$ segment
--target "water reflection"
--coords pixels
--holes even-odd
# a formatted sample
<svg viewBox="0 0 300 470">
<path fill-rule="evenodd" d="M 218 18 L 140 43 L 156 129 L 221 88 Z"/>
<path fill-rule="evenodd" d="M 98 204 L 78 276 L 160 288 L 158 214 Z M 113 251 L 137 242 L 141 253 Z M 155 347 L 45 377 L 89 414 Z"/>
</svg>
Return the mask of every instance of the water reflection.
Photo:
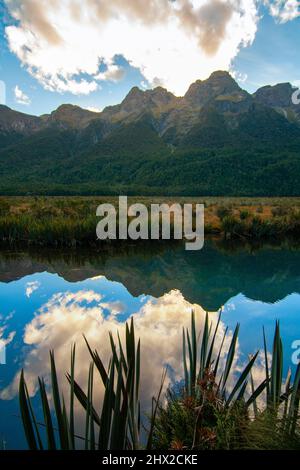
<svg viewBox="0 0 300 470">
<path fill-rule="evenodd" d="M 67 281 L 77 282 L 102 274 L 108 279 L 122 283 L 134 297 L 143 294 L 159 297 L 173 289 L 178 289 L 190 302 L 201 304 L 205 310 L 214 311 L 226 303 L 228 299 L 242 292 L 247 298 L 273 303 L 295 292 L 300 292 L 300 250 L 291 250 L 288 246 L 276 247 L 266 247 L 257 251 L 243 249 L 232 251 L 221 249 L 210 243 L 206 243 L 205 248 L 198 252 L 186 252 L 182 247 L 165 249 L 152 252 L 133 249 L 119 254 L 109 255 L 105 253 L 89 252 L 60 253 L 54 252 L 26 253 L 0 252 L 0 282 L 10 282 L 28 275 L 40 272 L 56 273 Z"/>
<path fill-rule="evenodd" d="M 55 294 L 44 304 L 37 311 L 33 319 L 25 325 L 23 337 L 24 344 L 30 347 L 23 360 L 24 367 L 30 394 L 35 395 L 37 384 L 37 376 L 47 376 L 49 372 L 49 350 L 54 349 L 61 382 L 65 384 L 65 392 L 68 388 L 64 375 L 69 368 L 69 356 L 70 348 L 73 343 L 77 343 L 77 358 L 76 375 L 79 382 L 85 385 L 89 356 L 82 336 L 83 332 L 93 348 L 97 348 L 106 365 L 111 355 L 107 332 L 112 331 L 115 335 L 118 330 L 122 338 L 125 328 L 125 318 L 115 312 L 114 302 L 105 302 L 103 296 L 94 290 L 80 290 L 76 292 L 67 292 Z M 195 310 L 199 329 L 204 325 L 205 313 L 200 306 L 191 304 L 185 300 L 179 291 L 173 291 L 157 299 L 142 298 L 140 308 L 132 314 L 135 321 L 136 335 L 141 338 L 142 350 L 142 398 L 147 402 L 157 392 L 163 367 L 167 364 L 173 372 L 173 379 L 179 379 L 181 375 L 181 332 L 183 326 L 189 326 L 192 306 Z M 17 395 L 19 370 L 10 385 L 1 392 L 1 399 L 10 399 Z M 221 325 L 217 342 L 221 341 L 224 331 L 224 325 Z M 216 314 L 212 313 L 211 318 L 215 324 Z"/>
<path fill-rule="evenodd" d="M 110 330 L 115 336 L 117 331 L 124 337 L 126 315 L 122 314 L 127 306 L 119 302 L 116 307 L 115 301 L 106 299 L 101 286 L 108 281 L 102 279 L 87 281 L 96 285 L 93 291 L 88 284 L 83 290 L 81 283 L 75 291 L 60 292 L 51 296 L 35 313 L 33 318 L 25 324 L 22 334 L 22 339 L 26 348 L 20 358 L 21 364 L 16 364 L 16 370 L 12 379 L 0 394 L 1 400 L 13 400 L 17 397 L 20 368 L 24 368 L 30 396 L 35 397 L 38 387 L 37 376 L 44 377 L 47 383 L 50 377 L 49 350 L 54 349 L 59 380 L 65 397 L 68 397 L 69 386 L 64 374 L 69 370 L 71 345 L 76 343 L 76 380 L 85 388 L 90 358 L 81 333 L 84 333 L 92 347 L 97 349 L 107 366 L 111 353 L 108 338 Z M 142 410 L 149 410 L 152 396 L 156 395 L 159 388 L 162 370 L 168 365 L 168 372 L 165 388 L 171 383 L 181 380 L 183 376 L 181 343 L 182 339 L 182 327 L 189 327 L 191 310 L 195 311 L 198 330 L 203 331 L 206 312 L 198 305 L 189 303 L 179 291 L 174 290 L 157 299 L 141 296 L 139 309 L 131 314 L 135 322 L 136 334 L 141 340 L 141 388 Z M 221 343 L 226 325 L 222 321 L 216 339 L 216 352 Z M 241 370 L 242 364 L 239 346 L 233 366 L 236 370 Z M 100 406 L 103 390 L 99 382 L 95 396 L 96 403 Z M 77 408 L 77 424 L 79 433 L 85 416 Z M 263 377 L 261 369 L 258 364 L 254 376 L 255 382 L 262 381 Z M 43 281 L 39 285 L 40 293 L 37 288 L 28 299 L 39 295 L 42 299 Z M 210 318 L 213 329 L 218 317 L 217 312 L 210 312 Z M 225 342 L 223 352 L 227 351 L 231 337 L 230 333 Z M 220 360 L 220 370 L 224 359 L 223 354 Z M 24 286 L 26 295 L 28 281 Z"/>
<path fill-rule="evenodd" d="M 170 366 L 166 385 L 182 378 L 181 343 L 182 326 L 189 326 L 191 309 L 195 310 L 199 330 L 203 324 L 206 310 L 210 311 L 211 322 L 216 322 L 217 310 L 223 306 L 222 320 L 217 345 L 227 325 L 232 330 L 237 322 L 241 322 L 240 341 L 235 362 L 236 369 L 240 370 L 248 355 L 262 347 L 261 327 L 265 324 L 268 337 L 272 339 L 275 318 L 280 318 L 285 352 L 285 372 L 291 364 L 292 342 L 300 337 L 299 252 L 267 249 L 257 253 L 241 252 L 230 254 L 209 246 L 200 254 L 191 254 L 180 250 L 169 250 L 156 254 L 126 255 L 109 258 L 85 254 L 52 258 L 45 255 L 13 254 L 1 254 L 0 311 L 0 337 L 6 342 L 7 364 L 0 366 L 0 441 L 5 438 L 8 448 L 20 448 L 25 444 L 18 417 L 17 395 L 19 371 L 24 368 L 31 396 L 35 396 L 38 375 L 49 378 L 49 349 L 55 349 L 58 372 L 67 397 L 68 385 L 64 375 L 69 369 L 70 348 L 72 343 L 77 343 L 76 379 L 85 385 L 88 371 L 89 357 L 82 335 L 84 333 L 93 347 L 97 349 L 107 364 L 110 356 L 110 348 L 107 339 L 109 331 L 123 335 L 126 319 L 133 315 L 137 333 L 142 343 L 142 362 L 141 393 L 143 404 L 147 404 L 158 389 L 162 370 L 165 365 Z M 254 378 L 257 383 L 264 379 L 261 354 L 254 372 Z"/>
</svg>

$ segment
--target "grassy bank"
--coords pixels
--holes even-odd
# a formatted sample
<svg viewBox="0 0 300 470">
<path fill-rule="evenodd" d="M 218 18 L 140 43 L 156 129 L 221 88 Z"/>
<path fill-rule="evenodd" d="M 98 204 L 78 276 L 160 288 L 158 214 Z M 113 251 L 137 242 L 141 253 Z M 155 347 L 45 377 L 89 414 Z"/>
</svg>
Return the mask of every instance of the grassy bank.
<svg viewBox="0 0 300 470">
<path fill-rule="evenodd" d="M 55 247 L 100 246 L 96 239 L 96 225 L 99 220 L 95 215 L 97 206 L 101 203 L 110 203 L 118 207 L 118 198 L 113 197 L 0 197 L 0 242 L 7 245 L 44 246 Z M 141 202 L 149 207 L 151 203 L 204 203 L 206 208 L 205 213 L 205 233 L 227 238 L 237 238 L 247 240 L 259 240 L 298 236 L 300 232 L 300 198 L 206 198 L 156 198 L 140 197 L 129 199 L 128 203 Z"/>
<path fill-rule="evenodd" d="M 268 353 L 264 334 L 264 367 L 262 377 L 256 384 L 252 375 L 260 352 L 255 352 L 242 367 L 236 368 L 235 363 L 239 332 L 239 324 L 231 335 L 225 330 L 221 344 L 217 339 L 219 335 L 220 319 L 213 324 L 207 315 L 201 332 L 197 331 L 195 317 L 192 313 L 191 329 L 183 329 L 182 364 L 182 380 L 174 387 L 163 393 L 166 371 L 162 373 L 161 387 L 149 407 L 150 413 L 146 422 L 145 437 L 141 438 L 144 420 L 140 417 L 140 374 L 142 365 L 140 359 L 143 346 L 136 340 L 133 321 L 126 325 L 126 335 L 124 343 L 118 335 L 116 339 L 110 334 L 111 358 L 107 369 L 104 365 L 98 352 L 91 349 L 87 339 L 86 343 L 91 359 L 87 382 L 83 388 L 76 382 L 76 348 L 72 346 L 70 372 L 65 376 L 70 386 L 69 405 L 61 393 L 57 377 L 54 353 L 50 352 L 51 372 L 51 385 L 39 378 L 40 401 L 44 419 L 43 423 L 38 422 L 31 404 L 24 374 L 20 375 L 19 394 L 21 415 L 28 446 L 31 450 L 58 449 L 75 449 L 82 445 L 88 450 L 142 449 L 142 448 L 163 450 L 176 449 L 210 450 L 217 449 L 300 449 L 299 418 L 300 384 L 300 363 L 293 375 L 289 372 L 284 383 L 282 342 L 278 322 L 275 328 L 272 353 Z M 97 393 L 95 378 L 97 374 L 100 378 L 104 392 L 100 411 L 94 400 Z M 77 399 L 86 417 L 84 427 L 78 428 L 74 410 Z M 52 402 L 55 411 L 50 412 Z"/>
</svg>

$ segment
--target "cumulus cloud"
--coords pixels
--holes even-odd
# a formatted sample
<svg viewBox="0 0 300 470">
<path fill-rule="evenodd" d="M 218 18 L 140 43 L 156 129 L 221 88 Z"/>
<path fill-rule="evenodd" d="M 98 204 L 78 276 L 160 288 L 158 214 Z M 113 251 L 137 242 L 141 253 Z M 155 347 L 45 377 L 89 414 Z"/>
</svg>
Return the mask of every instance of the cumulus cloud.
<svg viewBox="0 0 300 470">
<path fill-rule="evenodd" d="M 144 0 L 41 0 L 5 0 L 11 14 L 17 23 L 6 27 L 6 33 L 10 49 L 16 54 L 26 68 L 46 89 L 62 92 L 68 91 L 75 94 L 87 94 L 97 89 L 101 81 L 106 80 L 116 81 L 121 79 L 124 72 L 116 63 L 116 56 L 122 56 L 134 67 L 139 69 L 147 82 L 153 86 L 158 83 L 166 87 L 178 95 L 183 94 L 193 80 L 206 77 L 216 69 L 229 69 L 233 58 L 237 55 L 240 48 L 249 44 L 254 40 L 257 28 L 258 14 L 257 0 L 150 0 L 145 4 Z"/>
<path fill-rule="evenodd" d="M 101 303 L 101 307 L 107 309 L 110 313 L 110 315 L 117 315 L 122 314 L 125 310 L 126 307 L 125 306 L 121 301 L 112 301 L 104 303 L 106 302 Z"/>
<path fill-rule="evenodd" d="M 98 80 L 117 82 L 121 80 L 125 76 L 125 72 L 123 68 L 113 64 L 110 64 L 105 71 L 98 74 L 95 78 Z"/>
<path fill-rule="evenodd" d="M 90 360 L 86 345 L 82 337 L 83 332 L 93 349 L 97 349 L 104 363 L 108 365 L 111 355 L 108 333 L 112 332 L 115 338 L 118 331 L 121 338 L 125 339 L 125 323 L 118 321 L 116 314 L 123 307 L 115 302 L 105 303 L 102 296 L 91 290 L 73 293 L 69 292 L 55 294 L 50 300 L 41 307 L 35 316 L 26 326 L 23 341 L 32 347 L 23 360 L 23 365 L 30 396 L 34 396 L 38 389 L 38 376 L 44 377 L 46 383 L 50 383 L 49 350 L 54 349 L 59 382 L 63 393 L 68 401 L 69 385 L 64 374 L 70 369 L 70 346 L 76 343 L 76 379 L 85 390 Z M 141 402 L 143 410 L 148 410 L 152 397 L 157 395 L 163 369 L 168 365 L 169 371 L 165 383 L 165 390 L 174 380 L 179 382 L 183 377 L 182 354 L 182 327 L 190 327 L 191 310 L 194 310 L 198 331 L 203 331 L 206 313 L 199 305 L 188 302 L 178 290 L 173 290 L 157 299 L 149 299 L 133 316 L 135 324 L 136 337 L 141 339 Z M 10 384 L 0 392 L 0 399 L 9 400 L 17 395 L 20 371 L 18 371 Z M 256 386 L 265 379 L 264 356 L 260 355 L 253 370 L 253 379 Z M 94 403 L 98 410 L 101 405 L 104 390 L 96 374 Z M 222 320 L 216 337 L 216 348 L 212 355 L 214 359 L 221 345 L 226 327 Z M 232 336 L 230 332 L 225 341 L 220 359 L 220 371 L 225 367 L 226 353 L 229 348 Z M 237 349 L 232 368 L 237 372 L 241 372 L 243 365 L 239 343 Z M 76 401 L 76 425 L 79 433 L 85 420 L 84 413 Z M 218 320 L 218 312 L 211 312 L 209 316 L 213 332 Z M 237 378 L 231 376 L 227 387 L 231 389 Z M 109 315 L 104 315 L 104 310 L 111 309 Z M 13 335 L 7 341 L 12 341 Z"/>
<path fill-rule="evenodd" d="M 71 345 L 76 343 L 76 378 L 82 385 L 86 384 L 88 370 L 89 356 L 82 334 L 84 333 L 92 347 L 97 349 L 106 364 L 109 362 L 111 351 L 108 339 L 108 334 L 111 330 L 115 336 L 118 330 L 121 337 L 125 336 L 125 322 L 119 322 L 116 314 L 122 310 L 123 306 L 115 302 L 105 303 L 100 295 L 92 291 L 80 291 L 76 293 L 67 292 L 55 294 L 47 303 L 43 305 L 32 320 L 25 328 L 24 343 L 33 347 L 24 360 L 26 378 L 31 396 L 35 394 L 37 389 L 37 376 L 43 376 L 49 379 L 49 350 L 54 348 L 58 374 L 66 397 L 68 393 L 68 384 L 65 378 L 65 373 L 69 370 L 70 354 Z M 158 299 L 149 300 L 133 316 L 135 322 L 136 336 L 141 338 L 142 351 L 141 392 L 144 403 L 149 403 L 152 396 L 157 394 L 159 388 L 161 374 L 167 363 L 174 372 L 172 376 L 176 379 L 183 377 L 181 343 L 182 327 L 190 326 L 190 316 L 192 307 L 195 311 L 199 331 L 203 328 L 206 313 L 200 306 L 192 304 L 185 300 L 179 291 L 174 290 Z M 17 394 L 18 388 L 19 373 L 17 373 L 11 384 L 1 392 L 1 399 L 9 399 Z M 221 343 L 225 328 L 222 323 L 217 338 L 217 344 Z M 211 321 L 215 326 L 217 319 L 217 313 L 211 313 Z M 104 310 L 110 309 L 110 315 L 104 315 Z M 167 377 L 166 386 L 170 383 L 171 377 Z M 229 338 L 224 350 L 229 346 Z M 98 398 L 100 400 L 102 391 Z"/>
<path fill-rule="evenodd" d="M 284 23 L 295 19 L 300 16 L 300 2 L 297 0 L 266 0 L 265 2 L 269 9 L 271 15 L 277 19 L 280 23 Z"/>
<path fill-rule="evenodd" d="M 16 85 L 16 87 L 14 89 L 15 101 L 16 99 L 17 103 L 24 105 L 30 105 L 31 103 L 31 101 L 29 97 L 20 89 L 18 85 Z"/>
</svg>

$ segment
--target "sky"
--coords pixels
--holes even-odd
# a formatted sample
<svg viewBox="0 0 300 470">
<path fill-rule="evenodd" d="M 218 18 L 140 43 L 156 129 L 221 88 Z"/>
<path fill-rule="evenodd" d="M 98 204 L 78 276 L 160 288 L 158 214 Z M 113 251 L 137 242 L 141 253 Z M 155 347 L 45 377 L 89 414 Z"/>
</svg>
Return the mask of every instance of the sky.
<svg viewBox="0 0 300 470">
<path fill-rule="evenodd" d="M 237 80 L 241 87 L 251 92 L 264 85 L 288 82 L 300 87 L 300 1 L 296 0 L 31 0 L 0 0 L 0 103 L 22 112 L 39 115 L 51 112 L 63 103 L 71 103 L 97 112 L 107 106 L 121 102 L 133 86 L 146 89 L 161 85 L 178 96 L 182 96 L 196 79 L 206 79 L 214 70 L 228 70 Z"/>
</svg>

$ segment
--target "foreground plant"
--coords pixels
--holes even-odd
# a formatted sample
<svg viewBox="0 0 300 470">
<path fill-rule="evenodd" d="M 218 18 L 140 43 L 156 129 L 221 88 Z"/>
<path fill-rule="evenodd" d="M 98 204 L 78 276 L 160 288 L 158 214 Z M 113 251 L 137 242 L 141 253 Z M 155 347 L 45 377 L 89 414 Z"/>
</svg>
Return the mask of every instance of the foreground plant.
<svg viewBox="0 0 300 470">
<path fill-rule="evenodd" d="M 87 340 L 85 339 L 91 358 L 86 394 L 75 380 L 75 347 L 72 348 L 71 359 L 71 370 L 67 377 L 70 385 L 69 410 L 66 409 L 64 398 L 59 389 L 55 364 L 54 353 L 50 351 L 51 373 L 51 392 L 54 405 L 53 420 L 50 411 L 49 401 L 44 381 L 39 379 L 40 398 L 42 404 L 44 420 L 42 424 L 46 431 L 46 443 L 41 436 L 41 427 L 36 418 L 32 407 L 24 377 L 23 370 L 20 377 L 19 392 L 20 406 L 24 430 L 29 448 L 33 450 L 41 449 L 57 449 L 72 450 L 76 448 L 76 443 L 87 450 L 102 449 L 108 450 L 119 449 L 138 449 L 140 445 L 140 409 L 139 394 L 140 372 L 140 340 L 136 347 L 133 320 L 130 325 L 126 324 L 125 350 L 118 335 L 118 351 L 111 333 L 110 340 L 112 354 L 107 371 L 97 352 L 92 350 Z M 79 436 L 75 434 L 74 413 L 74 402 L 76 398 L 85 410 L 86 416 L 84 434 Z M 97 413 L 94 404 L 94 371 L 98 373 L 104 386 L 104 393 L 101 414 Z"/>
<path fill-rule="evenodd" d="M 255 389 L 252 372 L 258 353 L 251 357 L 243 370 L 237 378 L 233 367 L 239 331 L 239 325 L 235 328 L 227 352 L 223 351 L 228 329 L 225 330 L 220 347 L 216 350 L 215 344 L 220 321 L 220 316 L 213 332 L 207 314 L 200 344 L 193 314 L 191 324 L 191 331 L 183 330 L 183 360 L 185 376 L 184 384 L 179 393 L 169 391 L 166 406 L 159 407 L 154 436 L 154 443 L 157 448 L 190 449 L 219 449 L 256 448 L 264 449 L 279 448 L 300 448 L 299 423 L 300 376 L 300 364 L 297 369 L 292 384 L 290 371 L 283 391 L 283 350 L 278 321 L 276 325 L 273 346 L 271 368 L 268 359 L 265 332 L 264 334 L 265 378 Z M 220 372 L 220 360 L 222 355 L 225 362 Z M 265 405 L 259 410 L 258 398 Z M 226 386 L 230 383 L 229 390 Z"/>
<path fill-rule="evenodd" d="M 225 347 L 228 330 L 224 332 L 220 346 L 216 341 L 220 324 L 220 315 L 214 329 L 207 313 L 201 336 L 196 330 L 195 316 L 193 312 L 191 319 L 191 330 L 183 329 L 183 363 L 184 377 L 182 385 L 167 391 L 166 404 L 159 403 L 167 371 L 163 373 L 158 398 L 153 398 L 149 427 L 142 445 L 148 449 L 183 449 L 276 448 L 285 447 L 294 448 L 300 447 L 299 432 L 300 364 L 296 371 L 293 382 L 289 374 L 283 391 L 283 352 L 279 326 L 276 322 L 271 367 L 267 353 L 266 338 L 264 333 L 265 379 L 255 388 L 252 372 L 258 353 L 251 357 L 240 374 L 235 373 L 234 367 L 239 330 L 239 324 L 233 333 L 226 352 Z M 117 346 L 110 333 L 111 358 L 107 371 L 97 351 L 92 350 L 85 338 L 91 359 L 86 393 L 75 380 L 75 346 L 71 353 L 71 368 L 67 378 L 70 385 L 69 408 L 66 408 L 65 401 L 58 384 L 54 354 L 50 352 L 51 374 L 51 392 L 54 409 L 52 413 L 44 380 L 39 378 L 39 386 L 44 422 L 39 424 L 33 409 L 22 370 L 19 392 L 21 415 L 28 446 L 31 450 L 56 449 L 74 449 L 82 446 L 87 450 L 142 449 L 139 390 L 140 380 L 140 341 L 136 344 L 133 319 L 130 325 L 126 324 L 125 348 L 118 335 Z M 74 403 L 76 398 L 82 406 L 86 417 L 83 435 L 78 436 L 75 431 Z M 94 372 L 99 375 L 105 388 L 100 415 L 96 410 L 94 402 Z M 259 410 L 258 398 L 266 404 Z"/>
</svg>

